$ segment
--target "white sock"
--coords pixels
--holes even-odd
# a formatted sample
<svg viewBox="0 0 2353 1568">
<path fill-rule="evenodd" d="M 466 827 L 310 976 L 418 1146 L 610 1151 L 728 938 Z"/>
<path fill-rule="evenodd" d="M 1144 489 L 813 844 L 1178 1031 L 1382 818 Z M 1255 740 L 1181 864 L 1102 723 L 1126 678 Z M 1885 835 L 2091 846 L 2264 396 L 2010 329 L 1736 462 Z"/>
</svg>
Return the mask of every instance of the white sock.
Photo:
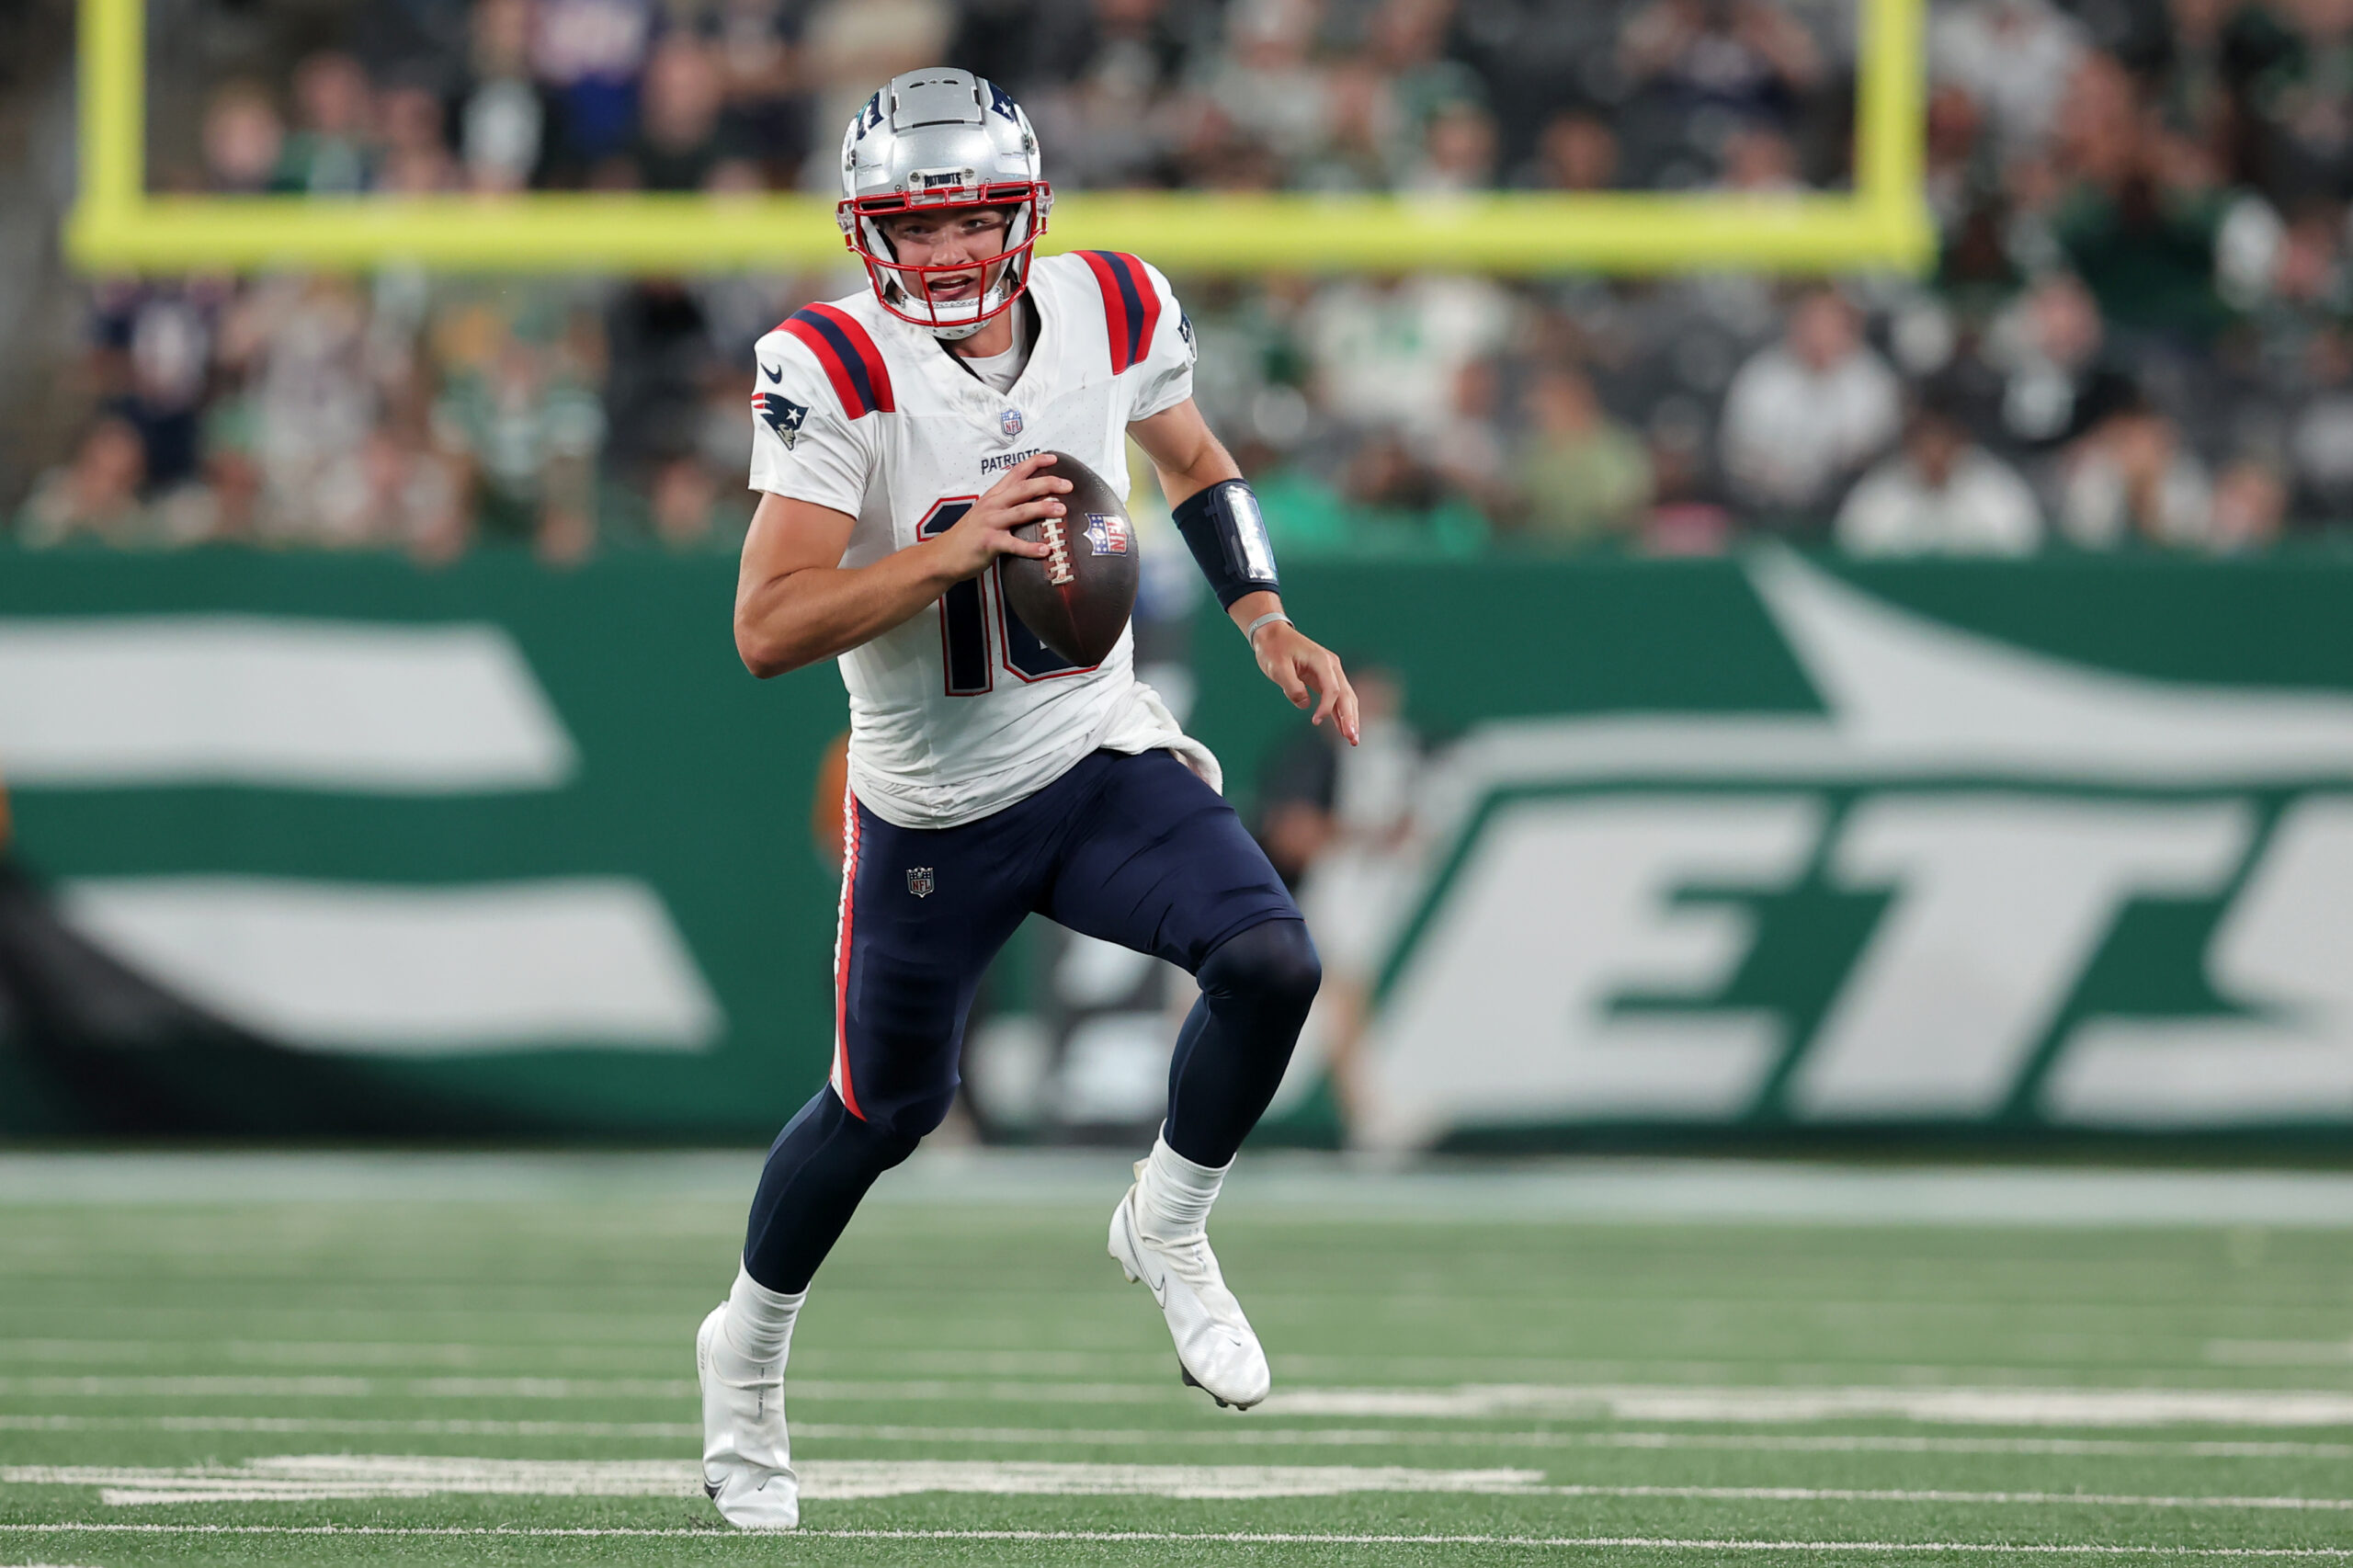
<svg viewBox="0 0 2353 1568">
<path fill-rule="evenodd" d="M 808 1291 L 789 1294 L 767 1289 L 750 1277 L 739 1263 L 739 1271 L 732 1290 L 722 1327 L 729 1346 L 756 1364 L 762 1365 L 783 1360 L 798 1313 Z"/>
<path fill-rule="evenodd" d="M 1138 1165 L 1137 1203 L 1140 1229 L 1147 1235 L 1161 1241 L 1185 1241 L 1203 1234 L 1207 1218 L 1231 1166 L 1211 1167 L 1193 1163 L 1172 1150 L 1164 1136 L 1157 1136 L 1148 1158 Z"/>
</svg>

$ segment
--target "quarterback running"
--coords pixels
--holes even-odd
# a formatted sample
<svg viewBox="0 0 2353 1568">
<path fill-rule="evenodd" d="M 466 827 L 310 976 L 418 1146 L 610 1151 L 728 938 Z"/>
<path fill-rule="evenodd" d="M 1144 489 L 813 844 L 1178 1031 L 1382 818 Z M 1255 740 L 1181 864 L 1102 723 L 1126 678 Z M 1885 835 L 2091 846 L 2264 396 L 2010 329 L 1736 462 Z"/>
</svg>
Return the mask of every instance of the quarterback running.
<svg viewBox="0 0 2353 1568">
<path fill-rule="evenodd" d="M 1165 278 L 1136 257 L 1107 251 L 1037 256 L 1052 202 L 1029 121 L 1007 93 L 970 73 L 942 67 L 896 76 L 855 115 L 843 140 L 838 221 L 870 287 L 798 312 L 757 344 L 751 486 L 762 494 L 745 545 L 733 622 L 742 659 L 761 678 L 836 657 L 852 713 L 831 1077 L 776 1139 L 756 1190 L 734 1286 L 698 1335 L 706 1489 L 732 1525 L 788 1529 L 800 1522 L 782 1397 L 791 1332 L 814 1273 L 877 1176 L 905 1159 L 951 1107 L 967 1012 L 985 966 L 1029 914 L 1180 965 L 1202 991 L 1176 1040 L 1163 1130 L 1110 1216 L 1108 1248 L 1127 1277 L 1147 1283 L 1165 1317 L 1183 1379 L 1222 1404 L 1246 1409 L 1269 1392 L 1267 1360 L 1206 1238 L 1206 1219 L 1240 1145 L 1274 1095 L 1320 981 L 1319 960 L 1296 904 L 1221 793 L 1218 764 L 1133 674 L 1131 631 L 1096 665 L 1077 666 L 1045 645 L 1005 603 L 998 558 L 1051 553 L 1013 530 L 1066 512 L 1052 453 L 1070 453 L 1125 496 L 1130 438 L 1151 459 L 1185 541 L 1264 672 L 1293 703 L 1357 741 L 1357 701 L 1337 659 L 1290 623 L 1256 501 L 1191 401 L 1192 331 Z"/>
</svg>

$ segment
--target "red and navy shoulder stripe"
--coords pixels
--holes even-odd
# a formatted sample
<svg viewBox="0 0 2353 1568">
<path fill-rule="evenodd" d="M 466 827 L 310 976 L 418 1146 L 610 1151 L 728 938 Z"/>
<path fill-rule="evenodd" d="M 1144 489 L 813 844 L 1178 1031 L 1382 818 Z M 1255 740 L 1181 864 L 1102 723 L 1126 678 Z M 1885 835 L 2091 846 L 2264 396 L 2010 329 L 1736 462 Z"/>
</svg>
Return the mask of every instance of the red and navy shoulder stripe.
<svg viewBox="0 0 2353 1568">
<path fill-rule="evenodd" d="M 794 312 L 778 328 L 804 343 L 824 367 L 847 415 L 853 420 L 876 412 L 895 412 L 892 382 L 882 356 L 863 325 L 841 309 L 828 304 L 811 304 Z"/>
<path fill-rule="evenodd" d="M 1103 297 L 1109 338 L 1111 368 L 1115 374 L 1122 373 L 1149 356 L 1162 308 L 1160 298 L 1142 265 L 1134 256 L 1115 252 L 1078 251 L 1094 275 Z"/>
</svg>

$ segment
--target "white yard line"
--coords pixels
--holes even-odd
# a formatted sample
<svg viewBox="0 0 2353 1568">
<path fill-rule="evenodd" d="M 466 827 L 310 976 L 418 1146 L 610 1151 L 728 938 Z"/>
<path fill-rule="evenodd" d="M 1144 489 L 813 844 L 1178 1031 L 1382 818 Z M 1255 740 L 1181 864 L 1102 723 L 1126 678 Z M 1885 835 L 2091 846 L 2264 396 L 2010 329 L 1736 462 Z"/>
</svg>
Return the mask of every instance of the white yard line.
<svg viewBox="0 0 2353 1568">
<path fill-rule="evenodd" d="M 2353 1460 L 2353 1443 L 1995 1437 L 1979 1437 L 1853 1435 L 1705 1434 L 1665 1431 L 1512 1431 L 1221 1426 L 1215 1428 L 1040 1428 L 830 1424 L 795 1421 L 790 1428 L 796 1440 L 966 1444 L 987 1446 L 1420 1447 L 1988 1455 L 2121 1458 Z M 277 1435 L 502 1437 L 699 1440 L 702 1428 L 692 1423 L 293 1417 L 211 1415 L 119 1416 L 0 1414 L 0 1431 L 155 1431 Z"/>
<path fill-rule="evenodd" d="M 0 1377 L 0 1397 L 331 1397 L 361 1398 L 376 1394 L 379 1386 L 374 1380 L 343 1377 L 222 1376 L 175 1376 Z"/>
<path fill-rule="evenodd" d="M 119 1375 L 267 1375 L 272 1369 L 299 1369 L 303 1375 L 382 1375 L 418 1368 L 540 1381 L 657 1372 L 676 1360 L 676 1317 L 655 1320 L 672 1332 L 651 1344 L 577 1345 L 542 1332 L 534 1339 L 447 1341 L 213 1339 L 209 1337 L 0 1338 L 0 1366 L 24 1375 L 70 1375 L 51 1369 L 86 1363 Z M 2029 1385 L 2049 1369 L 1996 1362 L 1778 1360 L 1767 1362 L 1645 1358 L 1585 1358 L 1492 1355 L 1329 1355 L 1290 1353 L 1278 1357 L 1278 1374 L 1291 1381 L 1345 1382 L 1370 1375 L 1423 1381 L 1485 1381 L 1512 1378 L 1566 1382 L 1724 1382 L 1743 1376 L 1793 1384 L 1867 1375 L 1899 1385 Z M 797 1351 L 793 1366 L 800 1374 L 857 1373 L 885 1366 L 892 1372 L 952 1378 L 1157 1375 L 1165 1355 L 1131 1349 L 1034 1351 L 880 1346 Z M 2199 1359 L 2208 1365 L 2302 1367 L 2353 1364 L 2353 1341 L 2216 1339 L 2202 1344 Z M 1578 1298 L 1580 1304 L 1599 1309 L 1712 1314 L 1747 1309 L 1746 1301 L 1681 1296 L 1653 1299 L 1624 1295 Z M 1941 1305 L 1904 1301 L 1812 1301 L 1808 1312 L 1870 1320 L 1905 1311 L 1944 1312 Z M 2143 1359 L 2103 1361 L 2108 1375 L 2178 1376 L 2186 1366 L 2175 1341 L 2159 1335 L 2165 1350 Z M 1319 1298 L 1254 1292 L 1253 1301 L 1312 1306 Z M 2310 1310 L 2310 1316 L 2342 1316 L 2334 1307 Z M 529 1319 L 537 1332 L 547 1326 L 536 1312 Z M 612 1320 L 589 1314 L 600 1328 Z"/>
<path fill-rule="evenodd" d="M 1837 1420 L 1897 1420 L 1919 1424 L 2097 1427 L 2206 1425 L 2265 1427 L 2353 1426 L 2353 1391 L 1927 1385 L 1744 1385 L 1479 1383 L 1439 1387 L 1313 1388 L 1279 1391 L 1263 1407 L 1269 1415 L 1454 1419 L 1512 1417 L 1722 1424 L 1806 1424 Z M 577 1401 L 680 1401 L 695 1396 L 691 1381 L 657 1379 L 274 1377 L 270 1376 L 0 1377 L 0 1397 L 184 1398 L 188 1397 Z M 1023 1404 L 1170 1403 L 1187 1397 L 1175 1380 L 1142 1382 L 945 1380 L 857 1381 L 803 1379 L 790 1381 L 787 1397 L 795 1403 L 965 1402 Z"/>
<path fill-rule="evenodd" d="M 38 1367 L 91 1363 L 112 1368 L 191 1362 L 227 1363 L 223 1376 L 262 1368 L 301 1368 L 317 1371 L 422 1368 L 472 1370 L 498 1361 L 557 1363 L 553 1371 L 528 1365 L 506 1375 L 562 1378 L 593 1371 L 622 1375 L 677 1359 L 676 1335 L 655 1346 L 550 1345 L 538 1343 L 242 1340 L 169 1338 L 0 1338 L 0 1364 Z M 1040 1375 L 1072 1377 L 1161 1369 L 1165 1355 L 1128 1350 L 1035 1352 L 892 1348 L 883 1351 L 806 1349 L 796 1354 L 795 1368 L 803 1372 L 863 1369 L 886 1360 L 894 1370 L 966 1377 Z M 1530 1361 L 1519 1363 L 1573 1376 L 1643 1365 L 1630 1362 Z M 1477 1373 L 1488 1358 L 1466 1358 L 1443 1363 L 1446 1371 L 1464 1376 Z M 1350 1358 L 1350 1366 L 1382 1365 L 1381 1358 Z M 1897 1375 L 1911 1379 L 1937 1376 L 1907 1369 Z M 1991 1369 L 1970 1369 L 1982 1378 Z"/>
<path fill-rule="evenodd" d="M 657 1345 L 593 1346 L 548 1342 L 446 1342 L 213 1340 L 208 1338 L 0 1339 L 0 1366 L 14 1375 L 144 1376 L 397 1375 L 408 1369 L 435 1369 L 541 1384 L 662 1370 L 676 1361 L 676 1318 L 662 1319 L 673 1332 Z M 1777 1360 L 1767 1362 L 1665 1358 L 1413 1355 L 1409 1356 L 1286 1354 L 1278 1358 L 1277 1372 L 1289 1382 L 1344 1383 L 1369 1376 L 1483 1383 L 1509 1377 L 1559 1382 L 1707 1384 L 1745 1377 L 1788 1385 L 1867 1376 L 1898 1386 L 2030 1386 L 2050 1369 L 1992 1362 Z M 892 1347 L 796 1351 L 797 1375 L 854 1374 L 885 1366 L 893 1374 L 928 1374 L 957 1380 L 994 1377 L 1105 1378 L 1159 1374 L 1165 1354 L 1131 1350 L 1040 1352 Z M 2201 1347 L 2204 1363 L 2252 1366 L 2353 1365 L 2353 1342 L 2216 1340 Z M 1588 1299 L 1586 1304 L 1614 1310 L 1706 1312 L 1744 1309 L 1746 1302 L 1684 1297 L 1668 1301 L 1621 1297 Z M 2185 1367 L 2179 1356 L 2102 1362 L 2108 1375 L 2179 1376 Z M 1870 1318 L 1910 1308 L 1912 1302 L 1811 1301 L 1807 1312 Z M 1254 1292 L 1253 1302 L 1313 1305 L 1317 1299 Z M 78 1374 L 56 1370 L 77 1363 L 109 1369 Z"/>
<path fill-rule="evenodd" d="M 223 1375 L 0 1377 L 0 1397 L 87 1397 L 443 1398 L 560 1399 L 623 1398 L 672 1399 L 692 1396 L 695 1383 L 685 1380 L 595 1380 L 548 1378 L 389 1380 L 342 1376 Z"/>
<path fill-rule="evenodd" d="M 1924 1424 L 2092 1426 L 2209 1425 L 2267 1426 L 2353 1426 L 2353 1391 L 1964 1386 L 1608 1385 L 1498 1383 L 1438 1388 L 1308 1389 L 1279 1392 L 1263 1406 L 1268 1413 L 1296 1417 L 1319 1415 L 1457 1419 L 1518 1415 L 1657 1422 L 1800 1424 L 1831 1420 L 1891 1419 Z"/>
<path fill-rule="evenodd" d="M 0 1377 L 0 1397 L 178 1398 L 183 1397 L 481 1399 L 567 1401 L 619 1400 L 676 1401 L 695 1398 L 698 1386 L 684 1379 L 472 1378 L 378 1379 L 339 1376 L 199 1375 L 95 1376 Z M 1166 1403 L 1181 1400 L 1186 1392 L 1174 1378 L 1149 1382 L 917 1380 L 883 1381 L 793 1380 L 789 1393 L 796 1401 L 874 1403 L 961 1400 L 1047 1404 Z"/>
<path fill-rule="evenodd" d="M 802 1497 L 820 1503 L 937 1493 L 1029 1496 L 1127 1495 L 1203 1500 L 1439 1493 L 1489 1495 L 1796 1503 L 1860 1503 L 2027 1507 L 2098 1507 L 2218 1511 L 2353 1512 L 2353 1498 L 2288 1495 L 2136 1494 L 2075 1492 L 1546 1483 L 1544 1471 L 1522 1469 L 1434 1470 L 1398 1466 L 1170 1465 L 917 1460 L 893 1461 L 818 1459 L 801 1464 Z M 159 1468 L 29 1465 L 0 1467 L 0 1485 L 97 1487 L 106 1506 L 322 1501 L 471 1494 L 533 1496 L 692 1496 L 702 1479 L 693 1460 L 611 1460 L 489 1459 L 440 1456 L 311 1454 L 249 1460 L 240 1464 Z"/>
<path fill-rule="evenodd" d="M 106 1506 L 313 1501 L 472 1494 L 529 1496 L 693 1496 L 702 1490 L 699 1463 L 691 1460 L 519 1460 L 389 1455 L 294 1455 L 247 1460 L 241 1464 L 159 1469 L 87 1466 L 0 1466 L 0 1485 L 95 1486 Z M 797 1465 L 804 1500 L 844 1501 L 938 1493 L 1007 1496 L 1137 1496 L 1215 1500 L 1444 1493 L 1491 1495 L 1541 1494 L 1545 1472 L 1523 1469 L 1433 1470 L 1401 1466 L 1095 1464 L 1039 1461 L 812 1460 Z"/>
<path fill-rule="evenodd" d="M 2034 1492 L 1968 1492 L 1938 1490 L 1569 1484 L 1541 1488 L 1545 1495 L 1735 1501 L 1943 1503 L 1982 1506 L 2086 1506 L 2146 1508 L 2353 1512 L 2353 1498 L 2312 1498 L 2290 1496 L 2142 1495 Z"/>
<path fill-rule="evenodd" d="M 1311 1532 L 1222 1532 L 937 1529 L 803 1529 L 797 1537 L 822 1540 L 1115 1543 L 1416 1545 L 1493 1545 L 1560 1550 L 1642 1550 L 1731 1552 L 1891 1553 L 2342 1560 L 2353 1558 L 2353 1547 L 2211 1547 L 2160 1545 L 1823 1540 L 1623 1537 Z M 763 1532 L 733 1532 L 716 1528 L 562 1528 L 119 1524 L 78 1521 L 51 1524 L 0 1524 L 0 1532 L 17 1534 L 118 1534 L 178 1536 L 336 1536 L 409 1538 L 698 1539 L 710 1541 L 746 1541 L 772 1552 L 778 1538 Z"/>
<path fill-rule="evenodd" d="M 2337 1366 L 2353 1364 L 2353 1339 L 2320 1341 L 2247 1339 L 2213 1339 L 2203 1346 L 2204 1359 L 2214 1364 L 2244 1366 Z"/>
<path fill-rule="evenodd" d="M 1591 1433 L 1503 1433 L 1487 1438 L 1497 1446 L 1575 1447 L 1650 1449 L 1686 1449 L 1742 1451 L 1919 1453 L 2144 1458 L 2353 1460 L 2353 1444 L 2221 1440 L 2194 1441 L 2013 1437 L 1919 1437 L 1885 1435 L 1828 1435 L 1821 1436 L 1722 1435 L 1660 1432 L 1595 1432 Z M 1412 1433 L 1396 1435 L 1415 1441 Z"/>
<path fill-rule="evenodd" d="M 242 1365 L 397 1368 L 417 1366 L 472 1368 L 497 1355 L 529 1354 L 532 1348 L 472 1343 L 143 1339 L 0 1338 L 0 1362 L 50 1364 L 93 1362 L 116 1365 L 164 1361 L 212 1360 Z"/>
<path fill-rule="evenodd" d="M 1311 1153 L 1254 1154 L 1227 1188 L 1224 1213 L 1300 1216 L 1305 1210 L 1365 1221 L 1577 1221 L 1671 1223 L 1761 1220 L 1799 1223 L 2051 1225 L 2227 1224 L 2353 1228 L 2353 1175 L 2334 1172 L 2131 1170 L 1982 1166 L 1874 1167 L 1818 1163 L 1610 1157 L 1530 1162 L 1432 1160 L 1399 1172 Z M 759 1152 L 642 1153 L 165 1153 L 0 1154 L 0 1204 L 597 1200 L 640 1204 L 706 1200 L 734 1215 L 758 1178 Z M 869 1207 L 926 1211 L 943 1205 L 1021 1208 L 1050 1204 L 1108 1205 L 1130 1180 L 1127 1156 L 1077 1152 L 924 1150 L 873 1192 Z"/>
<path fill-rule="evenodd" d="M 0 1431 L 150 1431 L 288 1435 L 470 1436 L 541 1437 L 604 1437 L 660 1440 L 700 1439 L 702 1429 L 699 1424 L 652 1422 L 628 1423 L 445 1419 L 406 1419 L 214 1415 L 85 1416 L 63 1415 L 0 1415 Z M 813 1429 L 806 1424 L 795 1423 L 794 1436 L 806 1436 Z"/>
</svg>

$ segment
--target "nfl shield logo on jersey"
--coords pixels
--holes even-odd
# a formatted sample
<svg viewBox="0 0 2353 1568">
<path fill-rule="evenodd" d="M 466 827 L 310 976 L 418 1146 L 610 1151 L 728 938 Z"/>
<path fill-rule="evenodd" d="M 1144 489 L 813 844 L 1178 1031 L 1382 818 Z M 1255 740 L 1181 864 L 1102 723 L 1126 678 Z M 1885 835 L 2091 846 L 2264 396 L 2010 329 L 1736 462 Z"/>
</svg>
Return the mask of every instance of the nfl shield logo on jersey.
<svg viewBox="0 0 2353 1568">
<path fill-rule="evenodd" d="M 917 898 L 927 897 L 935 889 L 934 872 L 932 868 L 909 868 L 906 873 L 908 891 Z"/>
<path fill-rule="evenodd" d="M 1007 408 L 1002 412 L 1000 418 L 1001 428 L 1004 437 L 1009 441 L 1018 437 L 1024 426 L 1024 416 L 1018 409 Z"/>
</svg>

